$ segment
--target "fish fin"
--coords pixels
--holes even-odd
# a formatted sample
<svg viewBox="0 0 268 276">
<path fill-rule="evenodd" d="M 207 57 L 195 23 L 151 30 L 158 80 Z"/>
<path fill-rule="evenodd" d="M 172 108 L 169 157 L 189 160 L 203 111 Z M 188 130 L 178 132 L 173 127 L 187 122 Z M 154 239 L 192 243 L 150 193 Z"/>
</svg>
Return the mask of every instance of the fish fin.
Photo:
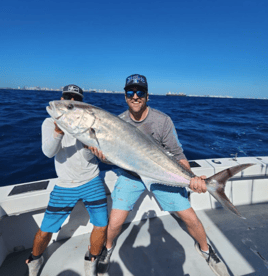
<svg viewBox="0 0 268 276">
<path fill-rule="evenodd" d="M 227 180 L 239 172 L 255 164 L 240 164 L 242 165 L 235 166 L 224 170 L 206 179 L 205 181 L 207 185 L 207 188 L 211 195 L 220 202 L 222 206 L 241 218 L 245 219 L 238 211 L 235 207 L 230 201 L 227 197 L 224 191 Z"/>
<path fill-rule="evenodd" d="M 147 188 L 149 190 L 150 190 L 150 186 L 153 184 L 160 184 L 165 186 L 174 187 L 182 187 L 184 186 L 182 185 L 186 183 L 183 183 L 180 185 L 176 182 L 177 183 L 173 185 L 173 184 L 169 182 L 165 182 L 164 180 L 159 180 L 144 176 L 140 176 L 141 179 Z"/>
<path fill-rule="evenodd" d="M 94 147 L 100 150 L 100 147 L 99 142 L 96 136 L 95 130 L 93 128 L 89 128 L 86 132 L 80 133 L 72 136 L 74 137 L 80 141 L 85 145 L 90 147 Z M 86 133 L 87 135 L 87 132 L 90 139 L 89 140 L 87 136 L 86 138 L 86 142 L 83 136 Z"/>
<path fill-rule="evenodd" d="M 152 184 L 160 183 L 159 180 L 156 180 L 145 176 L 140 176 L 140 177 L 148 190 L 150 190 L 151 183 Z"/>
<path fill-rule="evenodd" d="M 100 147 L 96 134 L 95 130 L 92 128 L 90 128 L 89 131 L 89 135 L 91 139 L 95 140 L 96 144 L 97 143 L 99 149 Z"/>
</svg>

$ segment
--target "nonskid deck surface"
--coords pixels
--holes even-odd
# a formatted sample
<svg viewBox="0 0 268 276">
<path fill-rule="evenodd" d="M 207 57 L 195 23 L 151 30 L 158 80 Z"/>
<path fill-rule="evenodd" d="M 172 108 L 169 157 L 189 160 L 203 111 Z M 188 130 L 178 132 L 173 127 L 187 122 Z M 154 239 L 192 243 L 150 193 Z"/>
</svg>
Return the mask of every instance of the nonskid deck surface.
<svg viewBox="0 0 268 276">
<path fill-rule="evenodd" d="M 194 241 L 186 232 L 185 225 L 174 215 L 166 215 L 124 225 L 123 231 L 119 238 L 111 259 L 111 265 L 109 271 L 105 276 L 128 276 L 132 275 L 139 276 L 157 275 L 161 276 L 170 275 L 210 276 L 214 275 L 204 260 L 194 249 Z M 196 211 L 204 226 L 209 240 L 226 264 L 231 275 L 247 276 L 260 275 L 268 275 L 268 204 L 238 206 L 238 210 L 248 219 L 244 220 L 238 218 L 222 209 L 203 211 Z M 40 276 L 84 276 L 84 255 L 87 249 L 89 235 L 87 234 L 51 244 L 44 254 L 46 261 Z M 15 276 L 28 275 L 25 259 L 30 255 L 31 249 L 15 253 L 8 256 L 0 269 L 0 276 Z"/>
</svg>

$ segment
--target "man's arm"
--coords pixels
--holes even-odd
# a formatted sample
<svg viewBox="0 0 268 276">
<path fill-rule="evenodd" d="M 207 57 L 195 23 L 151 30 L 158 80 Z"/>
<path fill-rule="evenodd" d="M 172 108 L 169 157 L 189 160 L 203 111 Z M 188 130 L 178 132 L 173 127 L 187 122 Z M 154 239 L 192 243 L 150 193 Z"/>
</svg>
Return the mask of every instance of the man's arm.
<svg viewBox="0 0 268 276">
<path fill-rule="evenodd" d="M 96 157 L 87 146 L 84 145 L 84 148 L 82 150 L 82 154 L 86 161 L 88 162 L 92 161 L 92 159 Z"/>
<path fill-rule="evenodd" d="M 163 124 L 163 128 L 160 129 L 160 134 L 162 138 L 162 139 L 161 143 L 168 152 L 172 154 L 172 155 L 177 161 L 178 162 L 181 160 L 185 159 L 187 162 L 185 154 L 184 155 L 182 146 L 178 138 L 178 136 L 174 125 L 170 117 L 166 117 L 166 118 Z"/>
<path fill-rule="evenodd" d="M 192 171 L 191 170 L 190 164 L 189 163 L 187 159 L 181 159 L 180 161 L 179 159 L 179 164 L 183 166 L 183 167 L 189 171 L 189 173 L 194 175 Z"/>
<path fill-rule="evenodd" d="M 205 178 L 206 180 L 206 176 L 203 175 L 199 177 L 194 175 L 194 174 L 191 169 L 189 162 L 185 159 L 181 159 L 179 162 L 179 164 L 183 166 L 186 169 L 192 174 L 192 177 L 190 181 L 190 185 L 189 187 L 192 191 L 200 193 L 204 193 L 207 191 L 206 184 L 204 180 Z"/>
<path fill-rule="evenodd" d="M 58 152 L 61 146 L 61 141 L 63 137 L 64 133 L 52 120 L 47 119 L 43 122 L 42 127 L 42 150 L 45 155 L 49 158 L 51 158 L 55 156 Z"/>
<path fill-rule="evenodd" d="M 182 165 L 186 170 L 188 170 L 192 177 L 190 181 L 190 185 L 189 187 L 192 191 L 200 193 L 205 193 L 207 189 L 206 186 L 204 179 L 207 177 L 205 176 L 200 176 L 202 177 L 195 176 L 191 169 L 190 165 L 185 156 L 183 152 L 183 150 L 179 141 L 175 127 L 172 121 L 169 117 L 167 117 L 163 131 L 163 143 L 166 148 L 173 154 L 178 163 Z"/>
<path fill-rule="evenodd" d="M 109 162 L 103 154 L 102 151 L 101 151 L 94 147 L 89 147 L 85 145 L 84 147 L 89 150 L 99 159 L 100 159 L 101 162 L 111 165 L 113 165 L 113 163 Z"/>
</svg>

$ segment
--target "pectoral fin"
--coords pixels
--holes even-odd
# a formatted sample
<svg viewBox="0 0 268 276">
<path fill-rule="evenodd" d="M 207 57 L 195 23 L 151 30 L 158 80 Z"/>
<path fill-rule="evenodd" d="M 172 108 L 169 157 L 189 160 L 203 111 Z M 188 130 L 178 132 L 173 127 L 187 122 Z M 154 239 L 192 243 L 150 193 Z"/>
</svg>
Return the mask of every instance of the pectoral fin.
<svg viewBox="0 0 268 276">
<path fill-rule="evenodd" d="M 89 135 L 91 139 L 93 139 L 97 140 L 96 134 L 94 129 L 93 128 L 89 128 Z"/>
<path fill-rule="evenodd" d="M 89 131 L 90 142 L 90 146 L 95 147 L 99 149 L 100 147 L 99 142 L 97 138 L 95 130 L 92 128 L 90 128 Z"/>
</svg>

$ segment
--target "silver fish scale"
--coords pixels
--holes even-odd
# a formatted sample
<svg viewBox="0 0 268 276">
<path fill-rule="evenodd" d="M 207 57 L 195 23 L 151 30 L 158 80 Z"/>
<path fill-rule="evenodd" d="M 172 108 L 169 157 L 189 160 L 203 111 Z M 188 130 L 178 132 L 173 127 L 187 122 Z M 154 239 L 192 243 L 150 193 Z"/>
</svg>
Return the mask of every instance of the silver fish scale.
<svg viewBox="0 0 268 276">
<path fill-rule="evenodd" d="M 57 122 L 60 126 L 64 126 L 64 129 L 86 145 L 96 147 L 102 151 L 107 160 L 124 169 L 138 173 L 148 187 L 153 180 L 153 183 L 161 183 L 173 186 L 188 186 L 191 177 L 188 172 L 181 167 L 168 156 L 162 148 L 151 138 L 144 134 L 137 128 L 119 118 L 103 110 L 90 105 L 72 102 L 57 101 L 50 104 L 54 112 L 49 112 L 52 116 L 56 113 L 58 117 L 62 111 L 63 115 Z M 75 107 L 71 109 L 68 107 L 71 103 Z"/>
<path fill-rule="evenodd" d="M 164 181 L 170 178 L 170 172 L 180 176 L 190 181 L 189 173 L 182 168 L 176 163 L 154 142 L 147 135 L 143 134 L 140 130 L 129 124 L 119 118 L 115 119 L 115 117 L 106 112 L 98 109 L 95 113 L 96 118 L 94 125 L 91 127 L 95 129 L 98 142 L 103 153 L 107 153 L 106 155 L 107 159 L 119 166 L 131 171 L 138 172 L 143 175 L 157 180 L 161 183 L 165 182 L 172 186 L 179 186 L 177 182 L 171 183 Z M 184 183 L 181 183 L 181 186 L 189 186 Z M 132 148 L 131 153 L 131 157 L 130 154 L 130 148 Z M 128 144 L 130 140 L 132 143 Z"/>
</svg>

